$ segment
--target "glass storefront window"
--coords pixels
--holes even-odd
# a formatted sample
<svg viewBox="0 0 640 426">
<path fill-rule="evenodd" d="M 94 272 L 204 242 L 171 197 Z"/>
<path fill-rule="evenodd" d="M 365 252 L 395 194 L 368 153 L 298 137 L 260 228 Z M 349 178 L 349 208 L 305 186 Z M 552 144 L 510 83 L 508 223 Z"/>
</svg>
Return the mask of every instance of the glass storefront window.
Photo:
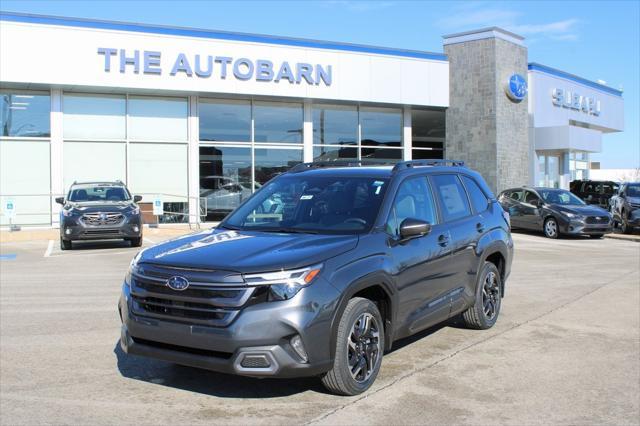
<svg viewBox="0 0 640 426">
<path fill-rule="evenodd" d="M 294 103 L 262 102 L 254 102 L 254 138 L 256 143 L 302 143 L 303 121 L 303 111 L 302 104 Z"/>
<path fill-rule="evenodd" d="M 251 142 L 251 105 L 250 101 L 219 100 L 209 99 L 201 99 L 198 107 L 199 117 L 200 141 L 207 141 Z"/>
<path fill-rule="evenodd" d="M 303 150 L 283 149 L 267 149 L 260 148 L 255 150 L 255 188 L 258 189 L 268 181 L 277 175 L 286 171 L 297 164 L 302 162 L 303 154 Z"/>
<path fill-rule="evenodd" d="M 26 92 L 0 92 L 0 136 L 23 137 L 50 137 L 50 116 L 51 104 L 49 95 L 39 94 L 33 94 Z"/>
<path fill-rule="evenodd" d="M 315 146 L 313 149 L 313 161 L 325 161 L 348 160 L 356 160 L 358 156 L 358 148 L 354 146 L 346 146 L 342 147 L 338 146 Z"/>
<path fill-rule="evenodd" d="M 356 107 L 331 105 L 313 105 L 313 145 L 333 144 L 342 145 L 356 145 L 358 136 L 358 112 Z"/>
<path fill-rule="evenodd" d="M 398 162 L 402 160 L 402 149 L 382 148 L 367 148 L 363 147 L 361 150 L 361 160 L 371 162 L 389 163 L 390 162 Z"/>
<path fill-rule="evenodd" d="M 134 140 L 157 141 L 187 141 L 188 137 L 187 125 L 188 105 L 186 98 L 137 97 L 129 96 L 129 139 Z"/>
<path fill-rule="evenodd" d="M 238 205 L 252 194 L 251 179 L 251 148 L 202 146 L 199 148 L 200 158 L 199 162 L 200 172 L 200 198 L 201 208 L 207 221 L 220 221 L 229 213 L 235 209 Z"/>
<path fill-rule="evenodd" d="M 63 99 L 64 126 L 64 139 L 113 139 L 122 140 L 126 138 L 126 97 L 113 95 L 67 94 L 65 93 Z"/>
<path fill-rule="evenodd" d="M 440 159 L 444 158 L 445 129 L 445 111 L 435 110 L 425 110 L 413 109 L 411 112 L 412 142 L 412 159 L 416 160 L 425 159 Z"/>
<path fill-rule="evenodd" d="M 361 139 L 361 145 L 366 146 L 378 146 L 382 145 L 400 147 L 402 144 L 402 114 L 400 110 L 385 108 L 360 108 Z"/>
</svg>

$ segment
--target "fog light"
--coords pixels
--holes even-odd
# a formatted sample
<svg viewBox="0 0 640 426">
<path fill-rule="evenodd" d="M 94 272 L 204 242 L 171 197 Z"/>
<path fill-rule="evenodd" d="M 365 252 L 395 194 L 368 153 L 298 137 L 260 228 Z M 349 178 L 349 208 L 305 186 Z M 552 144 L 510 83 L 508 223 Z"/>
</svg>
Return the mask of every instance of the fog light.
<svg viewBox="0 0 640 426">
<path fill-rule="evenodd" d="M 70 235 L 71 233 L 71 229 L 67 228 L 66 227 L 65 233 L 66 235 Z"/>
<path fill-rule="evenodd" d="M 305 349 L 301 339 L 299 335 L 295 335 L 290 341 L 291 345 L 295 351 L 300 357 L 303 361 L 305 364 L 308 360 L 308 357 Z"/>
<path fill-rule="evenodd" d="M 133 231 L 137 233 L 138 231 L 139 233 L 139 228 L 138 226 L 134 226 L 133 229 Z"/>
</svg>

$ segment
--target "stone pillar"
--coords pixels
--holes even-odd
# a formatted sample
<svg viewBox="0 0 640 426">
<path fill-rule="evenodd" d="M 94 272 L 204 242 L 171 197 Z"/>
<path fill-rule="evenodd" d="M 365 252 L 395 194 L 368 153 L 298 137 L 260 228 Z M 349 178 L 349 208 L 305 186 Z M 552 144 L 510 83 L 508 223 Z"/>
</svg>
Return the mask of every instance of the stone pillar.
<svg viewBox="0 0 640 426">
<path fill-rule="evenodd" d="M 460 159 L 483 175 L 491 189 L 498 192 L 507 188 L 530 184 L 530 146 L 528 128 L 528 109 L 526 100 L 515 100 L 508 96 L 505 90 L 511 76 L 517 74 L 527 80 L 527 49 L 524 45 L 523 38 L 499 28 L 492 28 L 444 36 L 444 50 L 449 59 L 449 83 L 450 105 L 446 113 L 446 134 L 445 151 L 448 159 Z"/>
</svg>

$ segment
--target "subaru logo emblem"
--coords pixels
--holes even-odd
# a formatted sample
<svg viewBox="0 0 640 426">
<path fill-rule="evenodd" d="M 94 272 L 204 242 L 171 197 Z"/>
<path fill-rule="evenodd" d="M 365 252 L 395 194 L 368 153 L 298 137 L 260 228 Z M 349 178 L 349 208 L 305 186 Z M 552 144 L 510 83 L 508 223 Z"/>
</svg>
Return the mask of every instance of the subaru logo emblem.
<svg viewBox="0 0 640 426">
<path fill-rule="evenodd" d="M 101 220 L 104 220 L 102 221 L 106 220 L 107 216 L 105 213 L 100 213 L 100 216 L 99 216 Z"/>
<path fill-rule="evenodd" d="M 166 285 L 170 288 L 177 291 L 182 291 L 186 290 L 189 286 L 189 282 L 186 278 L 179 276 L 174 276 L 170 278 L 166 281 Z"/>
<path fill-rule="evenodd" d="M 518 74 L 514 74 L 510 76 L 505 85 L 505 91 L 508 97 L 514 102 L 519 102 L 523 100 L 526 96 L 528 91 L 528 86 L 527 81 L 522 75 Z"/>
</svg>

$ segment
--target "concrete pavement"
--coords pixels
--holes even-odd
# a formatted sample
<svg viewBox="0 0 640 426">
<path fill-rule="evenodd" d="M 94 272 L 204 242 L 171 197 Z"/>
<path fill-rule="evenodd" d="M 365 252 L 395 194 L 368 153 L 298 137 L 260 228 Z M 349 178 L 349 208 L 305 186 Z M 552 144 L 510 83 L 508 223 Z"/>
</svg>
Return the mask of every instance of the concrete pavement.
<svg viewBox="0 0 640 426">
<path fill-rule="evenodd" d="M 259 380 L 230 376 L 124 355 L 118 347 L 119 325 L 116 304 L 124 271 L 136 251 L 122 243 L 85 243 L 72 252 L 60 252 L 56 245 L 46 257 L 47 241 L 13 242 L 0 245 L 1 255 L 10 255 L 0 262 L 0 424 L 134 424 L 153 424 L 177 421 L 186 424 L 425 424 L 638 424 L 640 405 L 640 244 L 619 240 L 561 239 L 554 242 L 537 235 L 515 234 L 516 256 L 498 324 L 489 331 L 466 330 L 453 322 L 396 343 L 392 352 L 385 355 L 380 376 L 368 394 L 349 398 L 327 395 L 317 379 L 287 380 Z"/>
</svg>

